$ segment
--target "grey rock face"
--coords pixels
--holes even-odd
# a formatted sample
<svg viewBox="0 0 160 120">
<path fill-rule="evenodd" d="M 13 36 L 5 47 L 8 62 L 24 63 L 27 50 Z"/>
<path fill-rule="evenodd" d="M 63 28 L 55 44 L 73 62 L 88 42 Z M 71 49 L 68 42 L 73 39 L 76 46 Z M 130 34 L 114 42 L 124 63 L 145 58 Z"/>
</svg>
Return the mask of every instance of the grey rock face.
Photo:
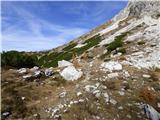
<svg viewBox="0 0 160 120">
<path fill-rule="evenodd" d="M 129 16 L 138 16 L 151 15 L 156 16 L 154 15 L 160 14 L 160 1 L 133 1 L 133 0 L 129 2 L 127 7 L 129 12 Z"/>
<path fill-rule="evenodd" d="M 158 0 L 154 0 L 150 1 L 144 0 L 141 1 L 137 0 L 129 0 L 129 1 L 126 7 L 117 15 L 113 18 L 114 21 L 118 21 L 116 20 L 129 17 L 133 16 L 136 17 L 142 17 L 146 15 L 148 15 L 154 17 L 160 16 L 160 1 Z"/>
</svg>

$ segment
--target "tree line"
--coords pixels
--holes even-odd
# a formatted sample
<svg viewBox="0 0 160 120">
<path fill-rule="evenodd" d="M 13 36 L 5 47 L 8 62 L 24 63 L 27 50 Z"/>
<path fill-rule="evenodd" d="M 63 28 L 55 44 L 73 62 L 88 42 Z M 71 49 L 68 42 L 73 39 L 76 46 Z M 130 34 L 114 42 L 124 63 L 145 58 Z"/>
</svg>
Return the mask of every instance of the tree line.
<svg viewBox="0 0 160 120">
<path fill-rule="evenodd" d="M 24 52 L 13 51 L 9 51 L 5 52 L 3 51 L 1 54 L 1 64 L 2 68 L 5 67 L 3 68 L 8 67 L 20 68 L 25 67 L 30 68 L 36 65 L 37 57 L 34 55 L 30 55 Z"/>
</svg>

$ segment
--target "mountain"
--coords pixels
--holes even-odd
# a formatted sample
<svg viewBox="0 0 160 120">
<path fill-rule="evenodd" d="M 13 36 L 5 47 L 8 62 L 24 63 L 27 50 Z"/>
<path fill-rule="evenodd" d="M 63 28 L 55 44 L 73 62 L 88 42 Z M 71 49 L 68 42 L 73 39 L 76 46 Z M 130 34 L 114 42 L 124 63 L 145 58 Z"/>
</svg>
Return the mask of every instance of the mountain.
<svg viewBox="0 0 160 120">
<path fill-rule="evenodd" d="M 79 56 L 86 51 L 90 53 L 91 52 L 96 49 L 101 49 L 101 51 L 93 56 L 100 55 L 103 53 L 103 49 L 106 49 L 105 45 L 108 44 L 115 39 L 115 37 L 127 32 L 131 32 L 125 36 L 124 37 L 124 41 L 132 41 L 128 39 L 134 39 L 132 43 L 130 44 L 136 44 L 134 43 L 143 41 L 147 43 L 145 44 L 157 44 L 158 47 L 159 41 L 158 42 L 159 36 L 159 15 L 160 17 L 159 1 L 154 1 L 156 2 L 150 1 L 130 1 L 124 10 L 123 10 L 110 21 L 105 23 L 102 25 L 85 34 L 65 45 L 59 47 L 53 50 L 48 51 L 44 54 L 40 54 L 39 59 L 39 65 L 41 65 L 44 67 L 58 66 L 57 62 L 64 59 L 69 60 L 73 57 L 73 53 L 78 55 Z M 153 58 L 155 62 L 159 57 L 160 56 L 155 57 L 153 53 L 153 57 L 152 57 L 151 56 L 151 62 Z M 102 39 L 104 40 L 94 40 L 97 35 Z M 126 55 L 129 54 L 130 56 L 132 52 L 128 51 Z M 160 51 L 157 47 L 156 52 Z M 127 46 L 129 46 L 130 45 L 125 45 L 127 50 Z M 145 49 L 149 49 L 148 46 L 147 48 L 143 48 Z M 84 44 L 88 42 L 90 44 Z M 79 46 L 83 46 L 84 47 L 79 47 Z M 152 41 L 149 39 L 153 39 Z M 150 58 L 147 58 L 145 59 L 150 59 Z M 88 40 L 91 39 L 93 40 Z M 75 46 L 77 45 L 78 47 Z M 148 67 L 150 66 L 149 64 Z"/>
<path fill-rule="evenodd" d="M 26 53 L 24 54 L 36 56 L 36 63 L 39 67 L 15 69 L 6 70 L 2 71 L 2 118 L 5 119 L 9 118 L 13 119 L 17 118 L 34 119 L 83 120 L 148 120 L 160 120 L 160 41 L 160 1 L 147 1 L 131 0 L 125 8 L 117 15 L 112 19 L 67 44 L 51 50 L 39 52 Z"/>
</svg>

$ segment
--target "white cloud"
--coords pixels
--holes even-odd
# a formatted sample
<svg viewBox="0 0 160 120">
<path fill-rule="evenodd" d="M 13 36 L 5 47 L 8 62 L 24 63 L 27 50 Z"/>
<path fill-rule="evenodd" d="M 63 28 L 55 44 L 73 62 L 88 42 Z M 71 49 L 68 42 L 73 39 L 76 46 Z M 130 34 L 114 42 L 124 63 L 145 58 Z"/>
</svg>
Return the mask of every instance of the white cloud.
<svg viewBox="0 0 160 120">
<path fill-rule="evenodd" d="M 71 27 L 54 24 L 47 21 L 48 20 L 41 19 L 31 13 L 30 13 L 24 9 L 20 8 L 14 8 L 14 9 L 18 15 L 22 22 L 14 25 L 11 25 L 6 28 L 2 31 L 2 49 L 5 50 L 10 50 L 15 49 L 21 51 L 32 51 L 50 49 L 56 47 L 65 43 L 72 38 L 77 37 L 89 30 L 85 28 L 73 27 Z M 43 33 L 45 30 L 49 32 L 51 34 L 47 36 Z M 4 18 L 3 24 L 5 22 L 6 22 Z M 53 31 L 53 36 L 52 34 Z"/>
</svg>

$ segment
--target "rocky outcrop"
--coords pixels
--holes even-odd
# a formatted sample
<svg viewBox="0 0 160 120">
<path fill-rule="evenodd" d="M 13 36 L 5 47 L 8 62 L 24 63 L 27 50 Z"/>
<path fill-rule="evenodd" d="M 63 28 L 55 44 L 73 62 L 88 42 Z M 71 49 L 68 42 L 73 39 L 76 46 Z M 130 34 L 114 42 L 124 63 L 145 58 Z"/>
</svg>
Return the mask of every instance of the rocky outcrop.
<svg viewBox="0 0 160 120">
<path fill-rule="evenodd" d="M 146 15 L 147 15 L 151 16 L 156 17 L 160 15 L 160 1 L 158 0 L 148 1 L 150 0 L 129 0 L 129 1 L 126 7 L 117 15 L 113 18 L 114 21 L 118 21 L 116 20 L 128 17 L 142 17 Z"/>
</svg>

